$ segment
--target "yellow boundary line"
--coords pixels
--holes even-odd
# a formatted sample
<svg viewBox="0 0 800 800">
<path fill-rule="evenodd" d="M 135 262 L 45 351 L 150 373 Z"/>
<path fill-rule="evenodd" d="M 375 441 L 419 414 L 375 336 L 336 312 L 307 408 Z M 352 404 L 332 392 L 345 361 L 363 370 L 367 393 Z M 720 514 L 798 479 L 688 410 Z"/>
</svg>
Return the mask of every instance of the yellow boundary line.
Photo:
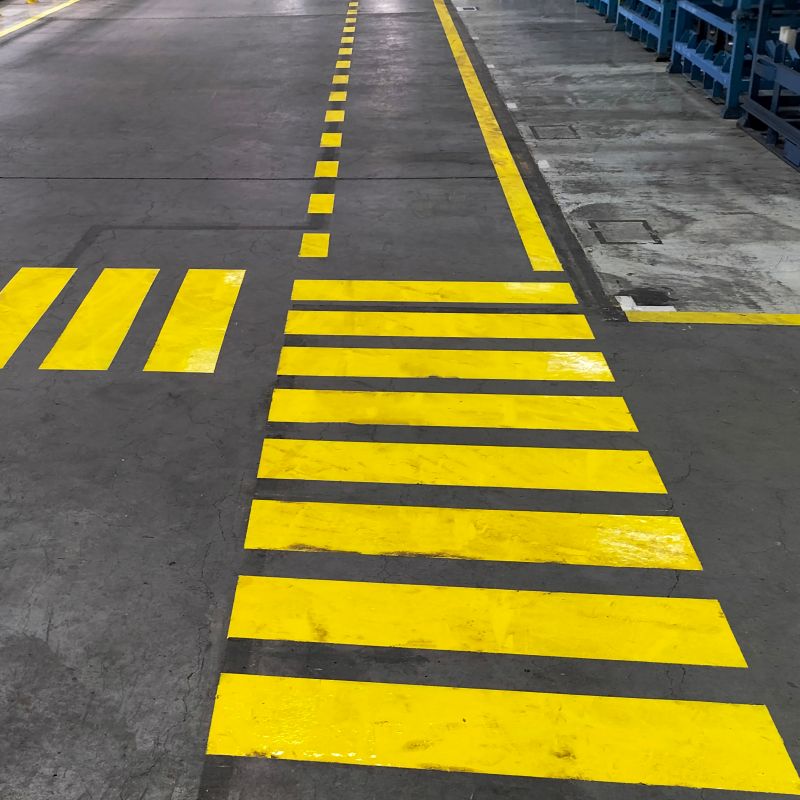
<svg viewBox="0 0 800 800">
<path fill-rule="evenodd" d="M 433 2 L 458 69 L 511 213 L 533 270 L 538 271 L 562 271 L 562 267 L 532 201 L 502 132 L 457 30 L 443 0 L 433 0 Z"/>
<path fill-rule="evenodd" d="M 20 30 L 35 23 L 48 16 L 66 8 L 80 1 L 78 0 L 67 0 L 67 1 L 46 10 L 34 16 L 0 30 L 0 38 L 4 37 Z"/>
<path fill-rule="evenodd" d="M 681 311 L 668 312 L 650 311 L 625 311 L 628 322 L 643 323 L 702 324 L 792 326 L 800 326 L 800 314 L 791 314 L 748 312 L 703 312 Z"/>
</svg>

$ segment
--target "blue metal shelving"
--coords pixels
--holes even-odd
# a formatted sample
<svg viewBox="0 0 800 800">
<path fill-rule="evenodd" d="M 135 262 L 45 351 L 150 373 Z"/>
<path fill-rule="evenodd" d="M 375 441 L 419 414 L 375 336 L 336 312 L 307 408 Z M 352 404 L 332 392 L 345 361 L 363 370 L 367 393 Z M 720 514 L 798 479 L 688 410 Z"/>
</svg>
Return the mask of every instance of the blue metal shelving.
<svg viewBox="0 0 800 800">
<path fill-rule="evenodd" d="M 607 22 L 614 22 L 617 17 L 618 0 L 577 0 L 577 2 L 582 3 L 591 8 L 604 17 Z"/>
<path fill-rule="evenodd" d="M 656 53 L 657 58 L 668 59 L 671 51 L 677 0 L 619 0 L 615 30 L 626 32 L 630 37 L 639 41 L 648 49 Z"/>
</svg>

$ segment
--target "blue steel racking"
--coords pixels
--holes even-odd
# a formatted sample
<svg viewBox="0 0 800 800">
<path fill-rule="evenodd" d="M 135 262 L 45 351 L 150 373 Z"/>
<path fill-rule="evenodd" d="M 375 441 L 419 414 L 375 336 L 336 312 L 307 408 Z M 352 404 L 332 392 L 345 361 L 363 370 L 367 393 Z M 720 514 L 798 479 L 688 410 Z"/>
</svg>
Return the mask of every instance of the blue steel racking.
<svg viewBox="0 0 800 800">
<path fill-rule="evenodd" d="M 654 51 L 658 59 L 668 59 L 671 51 L 677 0 L 619 0 L 615 30 L 625 32 L 632 38 L 642 42 L 646 49 Z"/>
<path fill-rule="evenodd" d="M 604 17 L 607 22 L 614 22 L 617 17 L 618 0 L 576 0 L 577 2 L 582 3 L 593 9 L 599 14 Z"/>
</svg>

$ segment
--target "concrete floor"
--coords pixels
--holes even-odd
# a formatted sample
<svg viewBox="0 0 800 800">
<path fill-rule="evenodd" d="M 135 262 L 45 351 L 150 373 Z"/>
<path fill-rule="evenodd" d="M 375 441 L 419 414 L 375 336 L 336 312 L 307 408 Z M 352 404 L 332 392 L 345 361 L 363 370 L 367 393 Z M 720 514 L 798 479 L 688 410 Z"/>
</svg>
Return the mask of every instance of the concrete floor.
<svg viewBox="0 0 800 800">
<path fill-rule="evenodd" d="M 626 182 L 631 214 L 649 219 L 665 241 L 666 263 L 653 247 L 628 247 L 622 255 L 589 244 L 579 221 L 622 211 L 608 198 L 619 190 L 580 118 L 578 142 L 536 143 L 535 159 L 549 161 L 545 173 L 558 205 L 526 161 L 522 139 L 510 140 L 640 433 L 622 435 L 369 426 L 366 435 L 350 426 L 265 424 L 269 395 L 275 386 L 458 391 L 455 381 L 275 378 L 294 278 L 530 281 L 534 277 L 521 246 L 437 18 L 428 0 L 361 0 L 329 258 L 313 263 L 296 260 L 344 6 L 320 0 L 85 0 L 0 44 L 0 269 L 4 284 L 20 265 L 76 264 L 76 280 L 0 372 L 0 796 L 8 800 L 337 800 L 384 797 L 740 800 L 756 793 L 203 756 L 219 671 L 606 695 L 766 703 L 793 760 L 800 766 L 797 674 L 800 475 L 794 443 L 800 439 L 798 329 L 632 326 L 609 318 L 606 295 L 642 281 L 667 284 L 687 308 L 796 309 L 790 280 L 759 284 L 772 250 L 744 235 L 745 227 L 718 229 L 714 195 L 664 187 L 657 213 Z M 302 552 L 243 554 L 244 526 L 252 497 L 618 512 L 620 496 L 473 488 L 256 480 L 262 436 L 644 448 L 651 452 L 670 494 L 665 496 L 624 495 L 626 513 L 680 513 L 705 568 L 701 573 Z M 325 644 L 225 641 L 237 574 L 719 599 L 750 666 L 748 670 Z M 216 372 L 208 376 L 144 373 L 140 369 L 186 267 L 248 270 Z M 36 368 L 102 266 L 155 266 L 162 270 L 118 357 L 107 372 L 41 372 Z M 799 236 L 794 172 L 715 116 L 685 85 L 663 78 L 748 164 L 719 155 L 722 172 L 735 165 L 773 175 L 783 198 L 769 228 L 747 225 L 748 236 L 778 230 L 795 250 Z M 555 2 L 467 19 L 505 94 L 495 36 L 516 47 L 544 23 L 519 24 L 520 15 L 556 18 Z M 529 94 L 512 96 L 539 103 L 535 121 L 576 121 L 540 100 L 559 83 L 516 55 Z M 663 76 L 622 34 L 604 38 L 620 59 L 636 64 L 655 91 Z M 718 243 L 753 256 L 746 275 L 740 257 L 705 264 L 695 242 Z M 465 391 L 531 392 L 525 381 L 471 382 Z M 564 17 L 605 35 L 604 25 L 587 11 L 564 4 Z M 759 201 L 725 193 L 730 209 L 764 214 Z M 607 109 L 594 108 L 595 136 L 608 137 Z M 493 91 L 495 113 L 510 136 L 514 125 Z M 545 55 L 567 59 L 555 37 Z M 314 337 L 289 337 L 287 343 L 311 343 Z"/>
</svg>

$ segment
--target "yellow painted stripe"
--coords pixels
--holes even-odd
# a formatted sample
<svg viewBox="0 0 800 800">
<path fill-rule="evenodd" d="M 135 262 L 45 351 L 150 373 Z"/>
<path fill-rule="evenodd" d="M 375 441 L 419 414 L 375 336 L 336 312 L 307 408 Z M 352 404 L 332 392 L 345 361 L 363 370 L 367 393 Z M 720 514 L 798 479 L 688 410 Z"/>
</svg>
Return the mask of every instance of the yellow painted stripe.
<svg viewBox="0 0 800 800">
<path fill-rule="evenodd" d="M 329 102 L 342 102 L 346 101 L 347 97 L 347 91 L 333 91 L 329 93 Z"/>
<path fill-rule="evenodd" d="M 143 371 L 206 373 L 214 372 L 230 319 L 245 274 L 245 270 L 205 269 L 189 269 L 186 274 Z"/>
<path fill-rule="evenodd" d="M 532 268 L 537 271 L 558 271 L 562 267 L 532 201 L 464 46 L 443 0 L 433 0 L 435 7 L 470 101 L 507 202 Z"/>
<path fill-rule="evenodd" d="M 316 162 L 314 177 L 317 178 L 334 178 L 338 177 L 339 161 L 325 161 L 321 160 Z"/>
<path fill-rule="evenodd" d="M 528 563 L 558 563 L 596 566 L 696 570 L 702 569 L 680 518 L 671 516 L 644 516 L 374 505 L 342 503 L 294 502 L 273 500 L 253 500 L 245 544 L 250 549 L 353 552 L 368 555 L 397 555 Z"/>
<path fill-rule="evenodd" d="M 279 388 L 274 390 L 268 419 L 272 422 L 309 423 L 340 423 L 362 425 L 389 425 L 601 431 L 637 431 L 636 426 L 622 397 L 488 394 L 477 393 L 349 391 Z"/>
<path fill-rule="evenodd" d="M 401 302 L 504 303 L 535 304 L 576 304 L 577 300 L 571 287 L 567 282 L 552 283 L 428 281 L 332 280 L 296 280 L 293 287 L 292 299 L 300 301 Z"/>
<path fill-rule="evenodd" d="M 72 268 L 50 268 L 29 267 L 19 269 L 0 292 L 0 368 L 4 367 L 66 285 L 76 270 Z"/>
<path fill-rule="evenodd" d="M 302 239 L 298 256 L 302 258 L 322 258 L 327 257 L 329 251 L 330 233 L 304 233 Z"/>
<path fill-rule="evenodd" d="M 782 326 L 800 326 L 800 314 L 767 313 L 747 312 L 702 312 L 680 311 L 670 312 L 626 311 L 628 321 L 635 322 L 690 324 L 759 325 Z"/>
<path fill-rule="evenodd" d="M 311 194 L 309 200 L 307 214 L 329 214 L 333 212 L 335 195 L 330 193 L 323 194 Z"/>
<path fill-rule="evenodd" d="M 355 37 L 351 36 L 342 36 L 340 39 L 340 43 L 343 44 L 353 44 L 355 40 Z"/>
<path fill-rule="evenodd" d="M 342 134 L 339 132 L 326 132 L 321 134 L 320 147 L 326 148 L 335 147 L 340 147 L 342 143 Z"/>
<path fill-rule="evenodd" d="M 351 66 L 351 61 L 347 60 L 337 60 L 335 64 L 335 69 L 349 69 Z"/>
<path fill-rule="evenodd" d="M 230 637 L 371 646 L 661 663 L 674 663 L 726 667 L 747 667 L 721 607 L 716 600 L 509 590 L 422 585 L 242 576 L 238 580 L 228 633 Z"/>
<path fill-rule="evenodd" d="M 333 76 L 332 81 L 333 84 L 340 85 L 349 84 L 349 75 L 339 75 L 337 74 Z"/>
<path fill-rule="evenodd" d="M 649 455 L 646 451 L 457 445 L 268 439 L 264 443 L 257 477 L 281 479 L 495 487 L 588 491 L 663 493 L 667 492 Z"/>
<path fill-rule="evenodd" d="M 157 275 L 158 269 L 104 269 L 93 285 L 57 341 L 41 365 L 39 369 L 60 370 L 105 370 L 109 368 Z"/>
<path fill-rule="evenodd" d="M 348 24 L 355 24 L 357 20 L 357 16 L 354 16 L 350 17 L 346 17 L 345 19 L 345 23 Z"/>
<path fill-rule="evenodd" d="M 353 54 L 353 48 L 339 48 L 338 53 L 338 55 L 348 56 Z"/>
<path fill-rule="evenodd" d="M 332 123 L 343 122 L 345 118 L 345 111 L 340 109 L 332 109 L 326 111 L 324 121 L 327 123 Z"/>
<path fill-rule="evenodd" d="M 342 28 L 342 33 L 348 34 L 355 33 L 356 28 L 354 27 L 356 26 L 349 25 L 351 26 L 346 26 Z"/>
<path fill-rule="evenodd" d="M 766 707 L 693 701 L 561 694 L 250 675 L 221 674 L 206 751 L 211 755 L 254 756 L 292 760 L 606 782 L 800 794 L 800 781 Z"/>
<path fill-rule="evenodd" d="M 537 314 L 457 313 L 345 311 L 318 311 L 290 310 L 287 317 L 286 334 L 458 338 L 511 338 L 594 339 L 593 335 L 584 316 L 576 314 Z"/>
<path fill-rule="evenodd" d="M 77 3 L 80 0 L 68 0 L 47 9 L 47 10 L 4 28 L 0 28 L 0 38 L 7 36 L 35 23 L 53 14 Z"/>
<path fill-rule="evenodd" d="M 505 351 L 370 348 L 284 347 L 281 353 L 277 374 L 355 377 L 441 378 L 523 380 L 596 381 L 609 382 L 614 380 L 602 353 L 594 352 Z"/>
</svg>

